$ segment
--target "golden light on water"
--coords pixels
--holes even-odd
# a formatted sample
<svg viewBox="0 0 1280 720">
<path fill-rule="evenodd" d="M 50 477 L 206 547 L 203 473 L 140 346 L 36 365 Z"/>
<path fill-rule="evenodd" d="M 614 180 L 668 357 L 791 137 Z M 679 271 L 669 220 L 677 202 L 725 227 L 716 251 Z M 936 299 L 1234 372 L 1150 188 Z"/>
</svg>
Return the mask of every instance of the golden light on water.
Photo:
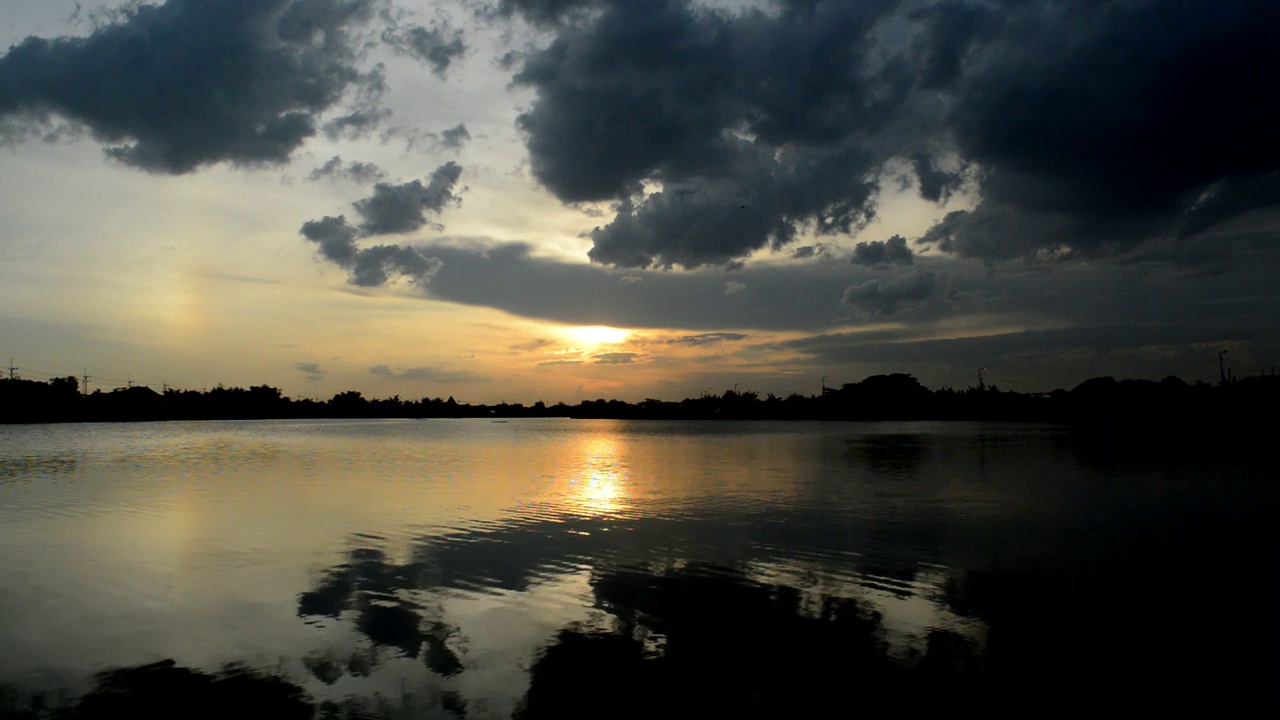
<svg viewBox="0 0 1280 720">
<path fill-rule="evenodd" d="M 623 511 L 628 505 L 628 482 L 629 470 L 622 455 L 621 443 L 612 435 L 598 434 L 589 438 L 580 446 L 581 458 L 578 468 L 570 476 L 570 503 L 581 511 L 591 514 L 610 515 Z"/>
</svg>

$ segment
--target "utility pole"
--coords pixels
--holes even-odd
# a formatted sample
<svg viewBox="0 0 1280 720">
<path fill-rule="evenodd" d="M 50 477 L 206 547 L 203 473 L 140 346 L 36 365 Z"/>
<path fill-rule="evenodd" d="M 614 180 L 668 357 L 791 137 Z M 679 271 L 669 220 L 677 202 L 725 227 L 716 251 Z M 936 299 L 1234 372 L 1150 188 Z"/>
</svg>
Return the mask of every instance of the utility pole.
<svg viewBox="0 0 1280 720">
<path fill-rule="evenodd" d="M 87 368 L 88 367 L 84 368 L 84 373 L 82 377 L 83 381 L 83 394 L 88 397 L 89 391 L 89 383 L 91 376 L 87 372 Z"/>
<path fill-rule="evenodd" d="M 14 361 L 11 356 L 8 371 L 8 379 L 13 380 L 17 379 L 16 372 L 19 368 L 15 367 L 13 363 Z"/>
<path fill-rule="evenodd" d="M 979 380 L 978 389 L 983 391 L 985 388 L 985 382 L 984 373 L 987 368 L 983 367 L 978 369 L 978 376 Z"/>
<path fill-rule="evenodd" d="M 821 393 L 824 397 L 826 393 L 826 385 L 825 383 L 828 376 L 825 375 L 821 377 Z"/>
<path fill-rule="evenodd" d="M 134 384 L 131 378 L 131 373 L 127 375 L 127 387 L 131 389 L 133 388 Z"/>
<path fill-rule="evenodd" d="M 1224 356 L 1229 351 L 1225 349 L 1218 354 L 1220 369 L 1220 384 L 1224 386 L 1228 383 L 1224 362 Z"/>
</svg>

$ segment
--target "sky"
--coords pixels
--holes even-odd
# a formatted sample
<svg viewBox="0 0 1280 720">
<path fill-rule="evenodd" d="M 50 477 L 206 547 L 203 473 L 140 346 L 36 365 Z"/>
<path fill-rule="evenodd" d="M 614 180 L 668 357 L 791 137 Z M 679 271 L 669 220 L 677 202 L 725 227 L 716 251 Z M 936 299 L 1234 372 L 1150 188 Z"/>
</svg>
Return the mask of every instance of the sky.
<svg viewBox="0 0 1280 720">
<path fill-rule="evenodd" d="M 810 394 L 877 373 L 910 372 L 931 388 L 993 384 L 1005 390 L 1046 391 L 1099 376 L 1217 380 L 1220 351 L 1238 377 L 1280 366 L 1280 108 L 1272 87 L 1280 64 L 1280 5 L 1269 1 L 841 0 L 175 0 L 147 3 L 0 0 L 0 245 L 0 356 L 27 378 L 90 374 L 91 389 L 136 384 L 194 389 L 269 384 L 294 397 L 327 398 L 340 391 L 485 402 L 675 399 L 731 389 Z"/>
</svg>

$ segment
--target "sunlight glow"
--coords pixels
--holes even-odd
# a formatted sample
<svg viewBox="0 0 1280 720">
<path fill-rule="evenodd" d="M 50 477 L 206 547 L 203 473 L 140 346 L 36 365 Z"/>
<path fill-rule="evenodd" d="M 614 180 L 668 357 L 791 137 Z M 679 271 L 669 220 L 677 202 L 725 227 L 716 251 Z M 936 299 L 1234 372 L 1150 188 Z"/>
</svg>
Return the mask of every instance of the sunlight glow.
<svg viewBox="0 0 1280 720">
<path fill-rule="evenodd" d="M 632 331 L 604 326 L 581 326 L 564 328 L 563 332 L 575 342 L 589 346 L 596 346 L 608 344 L 616 344 L 626 341 L 631 335 Z"/>
<path fill-rule="evenodd" d="M 569 485 L 571 489 L 570 503 L 578 512 L 588 515 L 615 515 L 623 512 L 628 505 L 628 482 L 629 470 L 623 458 L 621 445 L 616 438 L 607 434 L 595 435 L 575 451 L 583 453 L 577 471 L 570 476 Z"/>
</svg>

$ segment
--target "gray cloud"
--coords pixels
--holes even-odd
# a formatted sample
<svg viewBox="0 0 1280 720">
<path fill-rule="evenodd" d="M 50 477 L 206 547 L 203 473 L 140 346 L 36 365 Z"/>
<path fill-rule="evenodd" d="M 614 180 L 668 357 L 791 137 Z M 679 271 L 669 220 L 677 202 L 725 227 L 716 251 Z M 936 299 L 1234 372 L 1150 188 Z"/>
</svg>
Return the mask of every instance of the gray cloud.
<svg viewBox="0 0 1280 720">
<path fill-rule="evenodd" d="M 678 273 L 635 271 L 623 276 L 600 265 L 564 262 L 534 255 L 531 246 L 521 243 L 435 242 L 421 249 L 445 264 L 427 289 L 428 295 L 439 300 L 492 307 L 522 316 L 571 324 L 634 327 L 675 327 L 712 330 L 731 328 L 817 328 L 833 326 L 849 312 L 839 304 L 842 291 L 852 282 L 869 277 L 860 269 L 844 263 L 836 273 L 807 265 L 791 268 L 752 266 L 733 274 L 752 286 L 752 292 L 730 297 L 724 295 L 726 275 L 718 270 Z"/>
<path fill-rule="evenodd" d="M 557 359 L 555 360 L 549 360 L 538 362 L 536 366 L 546 367 L 569 366 L 584 364 L 584 361 L 579 359 Z"/>
<path fill-rule="evenodd" d="M 847 367 L 852 364 L 914 371 L 937 382 L 947 376 L 969 382 L 978 367 L 988 367 L 988 381 L 995 377 L 1006 390 L 1011 382 L 1025 390 L 1046 390 L 1065 380 L 1070 385 L 1089 377 L 1108 375 L 1157 379 L 1169 375 L 1206 379 L 1217 377 L 1216 352 L 1230 346 L 1238 367 L 1263 370 L 1280 347 L 1276 324 L 1232 321 L 1198 320 L 1187 323 L 1132 323 L 1093 325 L 1006 333 L 954 339 L 911 338 L 909 332 L 898 331 L 820 335 L 789 341 L 781 346 L 801 352 L 814 364 Z"/>
<path fill-rule="evenodd" d="M 153 172 L 180 174 L 221 162 L 242 165 L 285 162 L 304 141 L 315 134 L 323 113 L 337 107 L 350 90 L 381 82 L 378 74 L 361 74 L 356 65 L 359 53 L 351 31 L 370 18 L 374 0 L 272 0 L 228 2 L 169 0 L 160 5 L 130 4 L 112 13 L 86 37 L 27 38 L 0 57 L 0 116 L 42 122 L 50 113 L 87 126 L 109 156 L 125 164 Z"/>
<path fill-rule="evenodd" d="M 538 338 L 526 343 L 523 343 L 510 346 L 511 350 L 519 352 L 531 352 L 554 345 L 554 341 Z"/>
<path fill-rule="evenodd" d="M 371 368 L 369 373 L 379 376 L 405 380 L 421 380 L 444 384 L 490 382 L 490 377 L 463 370 L 448 370 L 432 367 L 392 368 L 384 363 Z"/>
<path fill-rule="evenodd" d="M 445 19 L 428 27 L 415 24 L 398 25 L 385 30 L 382 35 L 382 41 L 399 53 L 412 57 L 426 64 L 436 76 L 444 77 L 451 64 L 466 54 L 467 48 L 462 31 L 454 28 Z"/>
<path fill-rule="evenodd" d="M 633 364 L 637 358 L 642 357 L 640 353 L 630 352 L 609 352 L 597 354 L 592 356 L 592 364 L 599 364 L 612 365 L 623 364 Z"/>
<path fill-rule="evenodd" d="M 497 13 L 507 16 L 518 15 L 535 24 L 544 25 L 556 23 L 563 18 L 571 16 L 600 3 L 596 0 L 499 0 L 497 7 Z"/>
<path fill-rule="evenodd" d="M 666 340 L 665 344 L 698 346 L 727 341 L 731 342 L 740 341 L 748 336 L 740 333 L 716 332 L 682 336 Z"/>
<path fill-rule="evenodd" d="M 793 250 L 791 257 L 794 259 L 809 259 L 828 254 L 830 247 L 822 243 L 813 245 L 809 245 L 797 247 Z"/>
<path fill-rule="evenodd" d="M 378 183 L 370 197 L 354 202 L 353 206 L 362 219 L 359 227 L 352 225 L 343 214 L 306 222 L 299 229 L 304 238 L 319 245 L 320 256 L 348 270 L 350 284 L 365 287 L 381 286 L 399 276 L 418 284 L 426 284 L 439 270 L 443 263 L 417 247 L 383 244 L 360 248 L 356 241 L 369 236 L 412 232 L 427 224 L 427 213 L 438 214 L 447 206 L 461 202 L 452 190 L 462 171 L 456 163 L 448 162 L 436 169 L 425 186 L 417 180 L 397 185 Z"/>
<path fill-rule="evenodd" d="M 412 246 L 389 245 L 376 245 L 364 248 L 357 247 L 356 241 L 361 235 L 360 231 L 348 223 L 344 216 L 327 216 L 319 220 L 305 222 L 299 231 L 306 239 L 317 244 L 322 257 L 347 270 L 351 284 L 363 287 L 378 287 L 386 284 L 394 277 L 403 277 L 420 284 L 428 282 L 442 267 L 441 261 Z"/>
<path fill-rule="evenodd" d="M 326 216 L 319 220 L 308 221 L 301 227 L 300 232 L 307 240 L 317 243 L 322 256 L 329 260 L 345 267 L 349 266 L 354 260 L 359 251 L 355 241 L 359 236 L 359 231 L 348 223 L 345 216 Z"/>
<path fill-rule="evenodd" d="M 976 196 L 976 206 L 950 214 L 922 239 L 944 251 L 987 261 L 1048 255 L 1067 259 L 1126 254 L 1141 244 L 1179 234 L 1190 237 L 1254 210 L 1280 204 L 1280 146 L 1271 137 L 1280 120 L 1280 106 L 1259 90 L 1280 63 L 1280 46 L 1271 39 L 1280 22 L 1280 7 L 1271 2 L 1194 0 L 1173 7 L 1151 0 L 1124 4 L 1092 3 L 1065 12 L 1056 0 L 1017 3 L 778 0 L 768 9 L 716 10 L 691 1 L 523 2 L 506 0 L 499 9 L 543 25 L 555 34 L 548 44 L 516 60 L 515 82 L 535 91 L 534 103 L 519 117 L 535 178 L 563 202 L 619 201 L 617 217 L 591 232 L 593 261 L 628 268 L 722 265 L 760 249 L 785 245 L 806 229 L 830 235 L 857 231 L 875 215 L 879 180 L 889 167 L 908 167 L 921 198 L 943 204 L 962 188 Z"/>
<path fill-rule="evenodd" d="M 464 124 L 460 123 L 459 125 L 446 129 L 441 132 L 441 138 L 440 142 L 443 147 L 456 150 L 462 148 L 465 144 L 471 140 L 471 135 Z"/>
<path fill-rule="evenodd" d="M 317 377 L 326 375 L 327 372 L 320 368 L 319 364 L 312 362 L 299 362 L 294 365 L 295 369 L 308 375 Z"/>
<path fill-rule="evenodd" d="M 417 283 L 426 283 L 438 272 L 442 265 L 440 260 L 427 255 L 417 248 L 409 246 L 389 245 L 375 245 L 358 251 L 352 263 L 344 265 L 350 272 L 350 282 L 355 285 L 365 287 L 376 287 L 384 285 L 396 276 L 407 278 Z"/>
<path fill-rule="evenodd" d="M 899 277 L 889 280 L 873 279 L 847 288 L 843 297 L 844 303 L 874 315 L 894 315 L 903 305 L 915 305 L 923 302 L 935 294 L 936 284 L 936 274 L 926 271 L 918 271 L 913 274 Z"/>
<path fill-rule="evenodd" d="M 425 187 L 419 179 L 397 185 L 378 182 L 371 197 L 355 202 L 354 206 L 363 219 L 359 229 L 365 235 L 401 234 L 418 230 L 426 224 L 428 213 L 438 214 L 447 206 L 459 201 L 452 191 L 461 173 L 461 167 L 453 162 L 448 162 L 435 170 Z"/>
<path fill-rule="evenodd" d="M 416 152 L 428 153 L 444 150 L 460 150 L 472 138 L 464 123 L 460 124 L 437 133 L 416 128 L 399 126 L 388 128 L 381 133 L 381 142 L 385 144 L 398 139 L 405 143 L 405 152 Z"/>
<path fill-rule="evenodd" d="M 855 246 L 852 260 L 853 264 L 869 266 L 898 264 L 909 265 L 914 262 L 914 253 L 903 236 L 895 235 L 884 241 L 876 241 L 860 242 Z"/>
<path fill-rule="evenodd" d="M 367 184 L 381 180 L 386 177 L 386 173 L 375 163 L 358 161 L 344 162 L 341 157 L 335 155 L 319 167 L 313 169 L 308 178 L 314 182 L 322 179 L 337 180 L 345 180 L 361 184 Z"/>
</svg>

